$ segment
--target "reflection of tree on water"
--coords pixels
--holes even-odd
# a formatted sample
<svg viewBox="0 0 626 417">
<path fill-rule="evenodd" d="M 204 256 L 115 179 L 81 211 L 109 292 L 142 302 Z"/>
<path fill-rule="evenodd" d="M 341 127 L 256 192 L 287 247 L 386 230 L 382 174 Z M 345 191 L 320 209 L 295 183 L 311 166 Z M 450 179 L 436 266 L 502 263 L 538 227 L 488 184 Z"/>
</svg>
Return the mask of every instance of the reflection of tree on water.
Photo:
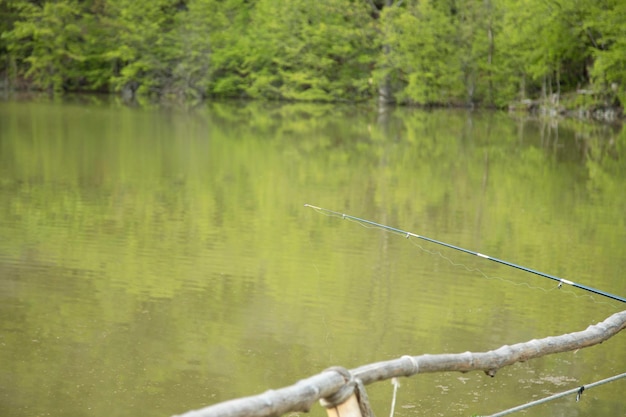
<svg viewBox="0 0 626 417">
<path fill-rule="evenodd" d="M 610 307 L 548 286 L 542 290 L 484 278 L 412 246 L 405 239 L 314 216 L 301 206 L 307 202 L 354 213 L 558 274 L 619 292 L 623 266 L 623 218 L 625 173 L 622 164 L 602 148 L 607 142 L 588 140 L 590 157 L 584 165 L 569 147 L 543 147 L 539 130 L 531 122 L 518 125 L 505 114 L 432 111 L 396 108 L 381 117 L 374 106 L 223 102 L 184 110 L 59 103 L 0 102 L 0 137 L 2 141 L 0 192 L 0 270 L 9 271 L 12 302 L 3 303 L 4 342 L 26 360 L 10 362 L 20 376 L 8 390 L 16 405 L 10 414 L 26 415 L 36 397 L 42 413 L 74 407 L 81 414 L 110 415 L 119 410 L 110 393 L 119 390 L 123 402 L 171 414 L 200 405 L 280 386 L 334 364 L 357 365 L 411 352 L 480 351 L 506 343 L 554 333 L 555 328 L 582 329 Z M 577 377 L 612 366 L 602 358 L 590 357 L 585 367 L 549 363 L 550 370 Z M 434 413 L 446 411 L 421 383 L 403 387 Z M 519 396 L 513 383 L 486 401 L 513 403 Z M 524 283 L 524 278 L 488 269 L 486 274 Z M 614 356 L 624 351 L 618 340 L 601 347 Z M 50 344 L 33 344 L 41 338 L 36 329 L 49 329 Z M 60 392 L 47 389 L 64 374 L 66 383 Z M 99 341 L 96 349 L 72 341 L 90 339 Z M 625 137 L 615 135 L 615 150 L 622 151 Z M 520 371 L 541 373 L 541 366 L 527 365 Z M 569 143 L 563 129 L 558 143 Z M 36 349 L 42 360 L 27 356 Z M 460 393 L 467 404 L 475 397 Z"/>
</svg>

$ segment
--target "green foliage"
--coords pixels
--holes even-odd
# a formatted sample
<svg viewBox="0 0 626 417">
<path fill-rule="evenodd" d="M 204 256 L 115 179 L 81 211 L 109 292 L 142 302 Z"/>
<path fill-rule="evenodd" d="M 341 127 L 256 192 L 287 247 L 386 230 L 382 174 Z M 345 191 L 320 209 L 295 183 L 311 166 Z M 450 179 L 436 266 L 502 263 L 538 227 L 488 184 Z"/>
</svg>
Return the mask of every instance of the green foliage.
<svg viewBox="0 0 626 417">
<path fill-rule="evenodd" d="M 577 2 L 530 0 L 511 2 L 504 0 L 502 4 L 506 11 L 502 35 L 498 40 L 499 49 L 505 52 L 506 59 L 502 62 L 503 71 L 516 76 L 511 81 L 517 83 L 523 97 L 526 93 L 536 96 L 540 91 L 543 96 L 565 90 L 572 90 L 588 83 L 588 67 L 593 61 L 592 49 L 596 47 L 594 37 L 585 27 L 594 14 L 595 1 L 587 0 Z"/>
<path fill-rule="evenodd" d="M 421 104 L 448 103 L 453 101 L 458 94 L 460 78 L 459 64 L 456 60 L 456 49 L 452 41 L 454 34 L 454 28 L 448 16 L 436 8 L 428 1 L 421 1 L 405 11 L 396 7 L 385 9 L 381 16 L 382 24 L 388 31 L 386 40 L 390 47 L 390 51 L 384 59 L 388 60 L 388 65 L 398 73 L 398 78 L 404 83 L 404 88 L 397 94 L 399 99 L 404 101 Z"/>
<path fill-rule="evenodd" d="M 13 30 L 14 24 L 19 14 L 16 5 L 16 1 L 7 0 L 0 2 L 0 76 L 4 76 L 7 80 L 15 77 L 14 71 L 15 63 L 15 59 L 12 54 L 9 54 L 8 48 L 10 41 L 9 43 L 8 35 L 3 35 Z"/>
<path fill-rule="evenodd" d="M 255 7 L 250 33 L 250 48 L 245 67 L 249 75 L 249 86 L 246 91 L 251 97 L 282 98 L 292 100 L 321 101 L 356 100 L 369 97 L 371 93 L 369 82 L 369 68 L 373 60 L 373 49 L 367 45 L 372 45 L 374 33 L 365 4 L 327 0 L 311 2 L 305 0 L 280 3 L 269 0 L 260 0 Z"/>
<path fill-rule="evenodd" d="M 176 55 L 173 66 L 173 90 L 178 94 L 200 98 L 207 95 L 222 96 L 240 96 L 243 90 L 242 64 L 246 55 L 245 40 L 245 28 L 249 23 L 248 10 L 249 6 L 245 0 L 197 0 L 187 3 L 187 11 L 176 14 L 176 28 L 171 33 L 171 41 L 175 45 Z"/>
<path fill-rule="evenodd" d="M 26 64 L 27 69 L 23 75 L 31 78 L 34 84 L 41 88 L 56 91 L 61 91 L 68 80 L 77 75 L 78 64 L 85 59 L 81 46 L 84 39 L 82 35 L 82 23 L 76 0 L 63 2 L 47 2 L 40 6 L 25 2 L 15 5 L 23 20 L 15 22 L 13 29 L 7 32 L 3 33 L 2 37 L 7 41 L 9 52 L 16 56 Z"/>
<path fill-rule="evenodd" d="M 371 2 L 363 0 L 334 0 L 277 2 L 269 0 L 89 0 L 39 1 L 12 0 L 0 3 L 0 14 L 8 16 L 0 24 L 0 70 L 27 79 L 33 87 L 57 91 L 96 90 L 120 91 L 127 95 L 192 98 L 219 97 L 244 97 L 312 101 L 357 101 L 371 98 L 386 91 L 403 103 L 426 105 L 506 105 L 510 100 L 569 92 L 592 83 L 607 105 L 623 103 L 626 98 L 626 32 L 623 23 L 626 18 L 626 7 L 620 0 L 570 2 L 561 0 L 459 0 L 452 2 L 429 0 Z"/>
<path fill-rule="evenodd" d="M 461 73 L 465 98 L 467 103 L 484 103 L 490 105 L 495 104 L 494 80 L 496 79 L 494 60 L 496 60 L 495 38 L 501 29 L 502 10 L 498 9 L 495 0 L 485 0 L 481 1 L 465 0 L 457 3 L 458 10 L 453 25 L 457 28 L 456 39 L 452 42 L 458 46 L 457 55 Z"/>
<path fill-rule="evenodd" d="M 118 90 L 136 85 L 140 94 L 156 94 L 166 86 L 171 77 L 173 60 L 176 51 L 169 35 L 173 27 L 173 15 L 176 4 L 176 0 L 108 0 L 114 25 L 111 34 L 115 37 L 111 40 L 113 48 L 105 53 L 105 58 L 114 66 L 120 68 L 114 75 L 111 80 L 114 89 Z"/>
<path fill-rule="evenodd" d="M 604 3 L 605 7 L 596 6 L 592 17 L 588 22 L 585 29 L 595 46 L 593 57 L 595 58 L 594 64 L 591 70 L 592 79 L 597 84 L 599 89 L 607 93 L 607 99 L 617 98 L 622 105 L 626 105 L 626 24 L 626 3 L 617 0 Z"/>
</svg>

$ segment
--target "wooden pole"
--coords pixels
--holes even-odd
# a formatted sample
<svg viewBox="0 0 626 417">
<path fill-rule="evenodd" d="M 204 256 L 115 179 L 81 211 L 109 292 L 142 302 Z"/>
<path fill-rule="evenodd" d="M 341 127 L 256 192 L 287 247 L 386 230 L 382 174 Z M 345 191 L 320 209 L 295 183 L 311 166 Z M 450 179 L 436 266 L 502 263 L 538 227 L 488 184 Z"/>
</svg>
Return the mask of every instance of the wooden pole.
<svg viewBox="0 0 626 417">
<path fill-rule="evenodd" d="M 353 393 L 348 399 L 341 404 L 334 407 L 326 408 L 327 413 L 328 417 L 363 417 L 360 410 L 360 406 L 357 397 L 356 393 Z"/>
<path fill-rule="evenodd" d="M 300 381 L 293 385 L 254 396 L 236 399 L 216 404 L 197 410 L 186 412 L 180 417 L 271 417 L 297 411 L 308 411 L 315 401 L 333 396 L 351 380 L 359 380 L 364 385 L 383 380 L 402 376 L 407 377 L 420 373 L 459 371 L 464 372 L 480 370 L 493 377 L 499 368 L 550 354 L 576 350 L 602 343 L 626 328 L 626 310 L 614 314 L 603 321 L 578 332 L 542 338 L 505 346 L 486 352 L 468 352 L 453 354 L 425 354 L 418 356 L 404 356 L 398 359 L 369 364 L 349 371 L 350 378 L 338 370 L 328 370 Z M 353 415 L 339 414 L 331 417 L 345 417 Z M 360 414 L 356 417 L 367 417 Z"/>
</svg>

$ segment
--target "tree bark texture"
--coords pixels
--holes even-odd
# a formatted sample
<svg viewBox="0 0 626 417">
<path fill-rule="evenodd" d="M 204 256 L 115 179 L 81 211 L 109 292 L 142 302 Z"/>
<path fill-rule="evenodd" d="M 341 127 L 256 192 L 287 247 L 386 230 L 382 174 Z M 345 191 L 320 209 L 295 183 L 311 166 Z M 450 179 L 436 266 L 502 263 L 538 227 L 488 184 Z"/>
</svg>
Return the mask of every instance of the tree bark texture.
<svg viewBox="0 0 626 417">
<path fill-rule="evenodd" d="M 497 349 L 485 352 L 468 352 L 453 354 L 427 354 L 416 356 L 404 356 L 400 358 L 361 366 L 348 372 L 339 372 L 336 367 L 302 380 L 293 385 L 276 390 L 271 390 L 258 395 L 231 400 L 182 414 L 178 417 L 255 417 L 278 416 L 289 412 L 308 411 L 314 402 L 330 396 L 355 379 L 359 379 L 366 385 L 374 382 L 403 376 L 407 377 L 420 373 L 459 371 L 464 372 L 480 370 L 493 377 L 500 368 L 506 366 L 551 354 L 570 351 L 595 345 L 603 342 L 626 328 L 626 310 L 614 314 L 603 321 L 578 332 L 532 340 L 526 342 L 503 346 Z"/>
</svg>

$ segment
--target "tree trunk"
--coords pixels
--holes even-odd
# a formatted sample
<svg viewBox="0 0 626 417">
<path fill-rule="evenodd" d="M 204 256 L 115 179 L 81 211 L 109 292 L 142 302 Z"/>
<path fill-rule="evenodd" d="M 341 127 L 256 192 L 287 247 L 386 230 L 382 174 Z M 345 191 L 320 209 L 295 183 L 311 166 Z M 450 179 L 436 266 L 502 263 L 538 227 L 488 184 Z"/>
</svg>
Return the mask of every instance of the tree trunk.
<svg viewBox="0 0 626 417">
<path fill-rule="evenodd" d="M 383 60 L 382 68 L 384 73 L 383 77 L 380 81 L 378 86 L 379 104 L 382 107 L 395 102 L 395 98 L 393 96 L 393 91 L 391 83 L 391 78 L 387 64 L 389 56 L 391 52 L 391 45 L 385 41 L 382 46 Z M 372 10 L 371 15 L 375 20 L 379 20 L 381 11 L 385 7 L 394 7 L 394 0 L 384 0 L 383 5 L 379 8 L 373 0 L 366 0 Z M 387 32 L 386 26 L 379 29 L 380 36 L 384 38 Z M 402 2 L 402 0 L 396 2 L 395 6 L 399 6 Z"/>
<path fill-rule="evenodd" d="M 379 91 L 379 105 L 384 106 L 395 102 L 391 85 L 391 78 L 389 72 L 386 72 L 383 78 L 380 83 L 378 93 Z M 391 48 L 389 44 L 384 44 L 382 48 L 386 60 L 391 51 Z"/>
<path fill-rule="evenodd" d="M 486 33 L 488 42 L 487 47 L 487 64 L 486 68 L 487 84 L 487 95 L 486 100 L 490 105 L 494 105 L 493 92 L 493 71 L 492 66 L 495 47 L 494 39 L 493 20 L 493 9 L 492 0 L 483 0 L 483 6 L 481 15 L 485 16 Z"/>
</svg>

